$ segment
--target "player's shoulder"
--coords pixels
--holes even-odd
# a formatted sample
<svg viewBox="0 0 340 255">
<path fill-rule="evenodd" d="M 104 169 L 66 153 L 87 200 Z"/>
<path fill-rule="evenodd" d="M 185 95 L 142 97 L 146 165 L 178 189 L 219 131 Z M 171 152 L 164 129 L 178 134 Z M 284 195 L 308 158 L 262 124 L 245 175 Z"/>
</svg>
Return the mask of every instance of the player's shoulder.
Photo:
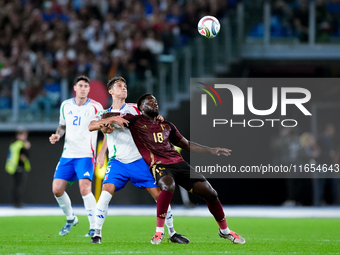
<svg viewBox="0 0 340 255">
<path fill-rule="evenodd" d="M 171 122 L 167 120 L 165 120 L 161 123 L 165 124 L 172 125 L 174 126 L 175 125 Z"/>
<path fill-rule="evenodd" d="M 171 129 L 177 129 L 177 128 L 172 122 L 165 120 L 163 121 L 165 122 L 161 122 L 164 124 L 170 126 Z"/>
<path fill-rule="evenodd" d="M 137 123 L 143 123 L 142 116 L 143 115 L 137 115 L 129 113 L 126 115 L 125 115 L 129 121 L 130 125 L 135 125 Z"/>
<path fill-rule="evenodd" d="M 127 106 L 137 107 L 137 104 L 135 103 L 126 103 Z"/>
<path fill-rule="evenodd" d="M 126 106 L 126 110 L 130 113 L 134 115 L 140 115 L 140 112 L 137 106 L 137 104 L 133 103 L 126 103 L 125 108 Z"/>
<path fill-rule="evenodd" d="M 89 104 L 95 107 L 95 109 L 96 107 L 98 111 L 101 110 L 103 110 L 103 106 L 99 102 L 94 100 L 94 99 L 89 98 L 89 100 L 88 104 Z"/>
</svg>

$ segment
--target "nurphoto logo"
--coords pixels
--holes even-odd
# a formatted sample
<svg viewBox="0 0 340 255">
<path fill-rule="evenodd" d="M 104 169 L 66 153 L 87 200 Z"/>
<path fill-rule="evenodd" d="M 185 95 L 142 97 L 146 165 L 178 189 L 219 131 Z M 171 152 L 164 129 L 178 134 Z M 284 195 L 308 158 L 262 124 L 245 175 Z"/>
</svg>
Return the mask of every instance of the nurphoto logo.
<svg viewBox="0 0 340 255">
<path fill-rule="evenodd" d="M 279 88 L 277 87 L 272 87 L 271 96 L 271 106 L 267 109 L 256 109 L 254 106 L 254 100 L 253 87 L 248 87 L 246 96 L 248 110 L 253 114 L 257 116 L 267 116 L 272 114 L 277 110 L 279 103 L 281 109 L 280 116 L 287 116 L 287 105 L 293 105 L 306 116 L 310 116 L 312 115 L 308 109 L 304 105 L 311 100 L 311 94 L 309 90 L 301 87 L 280 87 L 280 98 L 278 94 Z M 230 92 L 232 97 L 232 115 L 245 115 L 245 96 L 242 90 L 238 86 L 230 84 L 214 84 L 214 88 L 210 85 L 200 82 L 196 82 L 206 87 L 204 88 L 197 87 L 207 94 L 201 94 L 201 115 L 208 115 L 208 109 L 207 96 L 208 94 L 216 106 L 218 105 L 216 96 L 220 104 L 219 108 L 223 106 L 221 97 L 225 94 L 224 91 Z M 280 122 L 283 127 L 295 127 L 299 123 L 294 119 L 286 119 L 282 120 L 278 119 L 251 119 L 247 121 L 245 119 L 241 122 L 236 122 L 232 120 L 222 119 L 213 119 L 213 127 L 230 123 L 231 127 L 236 124 L 240 124 L 244 126 L 248 125 L 250 127 L 262 127 L 266 122 L 270 122 L 273 128 L 276 122 Z M 291 98 L 291 94 L 300 95 L 296 98 Z M 225 109 L 229 114 L 230 109 Z M 216 91 L 217 88 L 219 92 Z"/>
</svg>

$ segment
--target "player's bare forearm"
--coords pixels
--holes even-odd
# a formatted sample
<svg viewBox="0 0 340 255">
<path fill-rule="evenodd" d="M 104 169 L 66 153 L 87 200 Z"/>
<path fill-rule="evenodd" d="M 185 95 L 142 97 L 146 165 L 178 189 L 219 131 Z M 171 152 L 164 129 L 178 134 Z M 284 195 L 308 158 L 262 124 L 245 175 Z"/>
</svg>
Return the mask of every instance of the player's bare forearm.
<svg viewBox="0 0 340 255">
<path fill-rule="evenodd" d="M 99 153 L 105 154 L 107 150 L 107 140 L 105 135 L 104 137 L 101 149 Z"/>
<path fill-rule="evenodd" d="M 221 148 L 217 147 L 213 148 L 205 146 L 192 142 L 189 141 L 189 143 L 190 151 L 196 153 L 210 153 L 210 154 L 219 156 L 221 155 L 228 156 L 230 155 L 232 150 L 225 148 Z"/>
<path fill-rule="evenodd" d="M 191 141 L 188 141 L 190 150 L 190 152 L 199 153 L 211 153 L 212 155 L 212 148 L 205 146 L 199 144 Z"/>
<path fill-rule="evenodd" d="M 51 135 L 49 138 L 50 143 L 53 144 L 54 144 L 65 134 L 66 126 L 62 125 L 59 125 L 58 129 L 57 127 L 56 133 Z"/>
<path fill-rule="evenodd" d="M 123 129 L 124 129 L 124 124 L 127 125 L 128 125 L 129 121 L 119 116 L 113 116 L 115 117 L 111 117 L 103 119 L 96 121 L 92 121 L 89 125 L 89 131 L 93 131 L 98 130 L 103 128 L 107 128 L 111 123 L 114 123 L 118 125 Z"/>
<path fill-rule="evenodd" d="M 105 155 L 107 150 L 107 143 L 105 135 L 104 138 L 101 149 L 98 154 L 97 157 L 97 165 L 99 164 L 100 169 L 102 167 L 103 167 L 105 159 Z"/>
<path fill-rule="evenodd" d="M 56 131 L 56 134 L 60 136 L 61 137 L 65 134 L 66 128 L 66 126 L 64 125 L 59 125 Z"/>
<path fill-rule="evenodd" d="M 176 146 L 180 147 L 185 150 L 188 151 L 196 153 L 211 153 L 211 148 L 192 142 L 188 141 L 187 139 L 183 137 L 176 145 Z"/>
<path fill-rule="evenodd" d="M 193 142 L 189 141 L 184 138 L 182 138 L 176 145 L 187 151 L 188 151 L 196 153 L 206 153 L 215 155 L 220 156 L 220 155 L 229 156 L 232 150 L 225 148 L 218 148 L 220 147 L 213 148 L 198 144 L 198 143 Z"/>
<path fill-rule="evenodd" d="M 101 128 L 101 130 L 104 134 L 108 134 L 112 133 L 115 128 L 113 127 L 109 124 L 104 124 L 104 127 Z"/>
<path fill-rule="evenodd" d="M 103 119 L 104 120 L 92 121 L 91 121 L 88 128 L 89 128 L 89 131 L 92 131 L 90 132 L 98 130 L 104 127 L 105 124 L 107 124 L 106 118 L 105 120 Z"/>
</svg>

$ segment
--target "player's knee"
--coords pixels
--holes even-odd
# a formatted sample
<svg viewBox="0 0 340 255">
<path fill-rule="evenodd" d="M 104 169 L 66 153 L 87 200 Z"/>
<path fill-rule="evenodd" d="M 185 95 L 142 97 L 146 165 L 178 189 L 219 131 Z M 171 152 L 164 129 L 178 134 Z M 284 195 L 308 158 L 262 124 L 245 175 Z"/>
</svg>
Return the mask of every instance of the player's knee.
<svg viewBox="0 0 340 255">
<path fill-rule="evenodd" d="M 53 186 L 52 191 L 54 195 L 54 196 L 59 197 L 63 195 L 64 192 L 65 191 L 56 187 L 54 187 Z"/>
<path fill-rule="evenodd" d="M 116 186 L 114 184 L 108 183 L 104 183 L 102 187 L 102 191 L 104 191 L 109 192 L 112 196 L 113 194 L 116 190 Z"/>
<path fill-rule="evenodd" d="M 84 186 L 80 187 L 80 192 L 82 196 L 84 196 L 88 195 L 91 191 L 91 186 Z"/>
<path fill-rule="evenodd" d="M 84 196 L 88 195 L 91 191 L 92 186 L 90 185 L 92 184 L 90 180 L 88 179 L 83 179 L 79 180 L 79 186 L 81 195 Z"/>
<path fill-rule="evenodd" d="M 205 198 L 207 202 L 212 203 L 218 200 L 218 194 L 214 188 L 208 183 L 207 184 L 206 194 Z"/>
<path fill-rule="evenodd" d="M 210 203 L 214 202 L 218 200 L 218 193 L 211 187 L 209 195 L 208 199 L 209 198 L 208 202 L 210 202 Z"/>
<path fill-rule="evenodd" d="M 163 177 L 159 180 L 158 185 L 160 186 L 161 190 L 163 190 L 174 193 L 175 189 L 175 183 L 174 179 L 170 176 L 167 176 L 169 175 Z"/>
</svg>

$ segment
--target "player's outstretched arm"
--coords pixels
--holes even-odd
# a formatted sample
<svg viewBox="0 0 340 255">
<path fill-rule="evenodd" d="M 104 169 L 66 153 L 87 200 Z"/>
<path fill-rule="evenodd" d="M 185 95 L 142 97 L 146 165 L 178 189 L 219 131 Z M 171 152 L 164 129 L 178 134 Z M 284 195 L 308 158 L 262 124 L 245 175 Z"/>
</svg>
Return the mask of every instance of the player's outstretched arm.
<svg viewBox="0 0 340 255">
<path fill-rule="evenodd" d="M 105 133 L 108 134 L 112 133 L 115 128 L 112 126 L 110 125 L 112 124 L 104 124 L 102 128 L 101 127 L 101 131 L 105 134 Z"/>
<path fill-rule="evenodd" d="M 176 145 L 176 146 L 180 147 L 185 150 L 188 151 L 196 153 L 209 153 L 214 155 L 221 156 L 219 155 L 229 156 L 232 150 L 225 148 L 218 148 L 220 147 L 213 148 L 198 144 L 198 143 L 193 142 L 189 141 L 183 137 Z"/>
<path fill-rule="evenodd" d="M 49 138 L 49 140 L 51 144 L 55 144 L 65 133 L 66 129 L 66 126 L 62 125 L 59 125 L 58 129 L 57 127 L 56 133 L 51 135 Z"/>
<path fill-rule="evenodd" d="M 129 121 L 119 116 L 113 116 L 115 117 L 111 117 L 95 121 L 91 121 L 91 122 L 89 125 L 89 131 L 93 131 L 98 130 L 103 128 L 107 128 L 112 123 L 119 125 L 123 130 L 124 128 L 124 124 L 128 126 Z"/>
</svg>

